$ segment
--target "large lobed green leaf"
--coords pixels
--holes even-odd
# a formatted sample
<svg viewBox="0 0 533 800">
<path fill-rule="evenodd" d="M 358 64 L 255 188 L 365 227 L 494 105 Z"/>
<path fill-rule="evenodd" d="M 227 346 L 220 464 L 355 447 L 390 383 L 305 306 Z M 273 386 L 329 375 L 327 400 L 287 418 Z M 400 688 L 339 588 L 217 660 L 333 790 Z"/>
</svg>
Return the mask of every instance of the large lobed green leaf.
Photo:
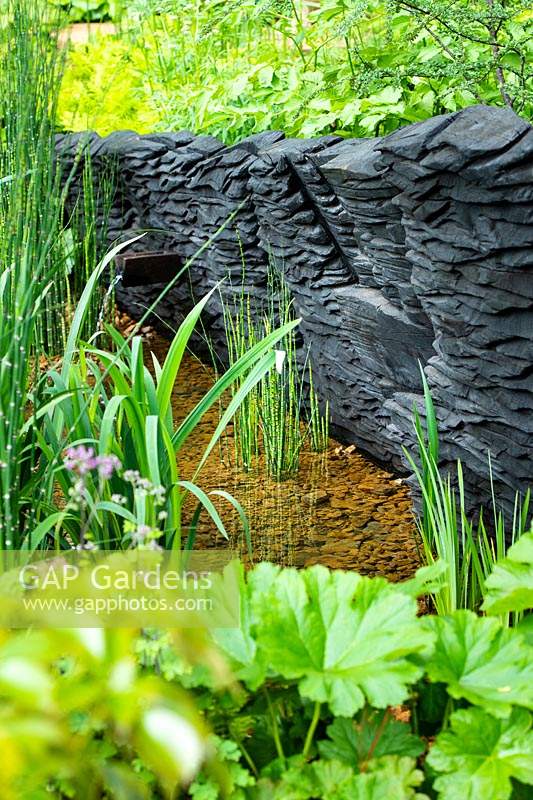
<svg viewBox="0 0 533 800">
<path fill-rule="evenodd" d="M 471 611 L 458 611 L 447 617 L 428 617 L 423 624 L 436 633 L 435 648 L 426 665 L 428 677 L 433 681 L 446 683 L 449 694 L 456 699 L 463 698 L 474 704 L 482 707 L 496 716 L 508 716 L 514 704 L 533 709 L 533 649 L 516 630 L 503 628 L 497 619 L 479 618 Z"/>
<path fill-rule="evenodd" d="M 438 560 L 417 569 L 414 576 L 408 580 L 396 584 L 397 588 L 401 591 L 415 598 L 435 593 L 445 588 L 448 569 L 447 563 L 442 560 Z"/>
<path fill-rule="evenodd" d="M 418 792 L 417 789 L 423 781 L 423 774 L 415 768 L 415 762 L 412 758 L 393 756 L 386 756 L 371 761 L 366 772 L 356 776 L 354 780 L 354 793 L 346 794 L 343 800 L 393 800 L 428 800 L 426 795 Z"/>
<path fill-rule="evenodd" d="M 510 717 L 504 720 L 495 718 L 481 709 L 471 708 L 457 711 L 451 716 L 450 729 L 439 734 L 427 760 L 428 764 L 440 775 L 434 783 L 440 800 L 508 800 L 512 791 L 511 777 L 528 785 L 533 785 L 533 733 L 531 729 L 532 715 L 522 709 L 514 709 Z"/>
<path fill-rule="evenodd" d="M 409 685 L 420 677 L 422 670 L 413 657 L 428 651 L 434 638 L 432 632 L 419 624 L 415 600 L 382 579 L 362 577 L 353 573 L 327 570 L 319 565 L 301 572 L 262 564 L 255 569 L 249 579 L 249 594 L 240 641 L 241 666 L 248 672 L 262 660 L 271 672 L 297 682 L 301 695 L 315 701 L 326 702 L 336 716 L 353 716 L 367 701 L 375 707 L 382 708 L 403 702 L 407 698 Z M 234 657 L 237 641 L 234 635 L 231 649 L 226 633 L 226 642 L 219 640 L 224 649 Z"/>
<path fill-rule="evenodd" d="M 497 564 L 485 583 L 485 597 L 483 608 L 488 614 L 502 614 L 510 612 L 519 612 L 533 608 L 533 531 L 522 535 L 518 541 L 510 548 L 505 558 Z"/>
</svg>

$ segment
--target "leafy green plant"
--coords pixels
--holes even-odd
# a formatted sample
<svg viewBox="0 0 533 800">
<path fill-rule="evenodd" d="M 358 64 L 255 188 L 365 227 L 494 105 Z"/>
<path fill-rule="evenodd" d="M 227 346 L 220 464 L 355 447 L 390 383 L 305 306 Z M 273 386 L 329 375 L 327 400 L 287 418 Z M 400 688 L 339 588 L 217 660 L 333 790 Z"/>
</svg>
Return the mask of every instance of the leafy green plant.
<svg viewBox="0 0 533 800">
<path fill-rule="evenodd" d="M 511 778 L 528 785 L 533 785 L 532 757 L 533 753 L 533 732 L 531 728 L 531 714 L 516 708 L 508 719 L 496 719 L 480 709 L 457 710 L 452 716 L 449 730 L 440 734 L 428 757 L 428 764 L 439 773 L 434 785 L 439 797 L 445 800 L 482 797 L 488 800 L 503 800 L 510 797 L 513 790 Z"/>
<path fill-rule="evenodd" d="M 212 635 L 242 686 L 231 692 L 214 690 L 213 683 L 200 668 L 183 669 L 183 664 L 161 656 L 169 650 L 164 638 L 149 639 L 150 664 L 165 664 L 166 675 L 191 689 L 216 733 L 214 747 L 229 769 L 233 798 L 256 800 L 265 796 L 297 800 L 401 797 L 421 800 L 429 795 L 445 800 L 485 797 L 504 800 L 533 784 L 530 764 L 533 753 L 532 724 L 532 646 L 518 628 L 507 628 L 498 617 L 484 618 L 462 609 L 444 617 L 418 616 L 415 598 L 441 576 L 441 564 L 422 568 L 413 579 L 401 585 L 317 566 L 298 571 L 261 563 L 241 579 L 241 628 L 214 631 Z M 224 795 L 215 776 L 202 771 L 190 788 L 191 797 L 215 799 Z M 525 598 L 514 590 L 506 604 L 507 611 L 517 612 Z"/>
<path fill-rule="evenodd" d="M 151 104 L 146 102 L 145 93 L 140 84 L 140 76 L 144 68 L 144 58 L 140 49 L 131 48 L 126 40 L 99 35 L 82 47 L 71 45 L 68 58 L 69 67 L 63 79 L 60 104 L 60 123 L 65 130 L 95 130 L 99 133 L 122 129 L 132 129 L 141 132 L 158 130 L 158 114 Z M 95 72 L 94 67 L 98 62 L 103 68 Z"/>
<path fill-rule="evenodd" d="M 93 186 L 90 165 L 86 162 L 83 185 L 78 201 L 92 214 L 101 205 L 100 226 L 90 225 L 80 231 L 79 214 L 67 213 L 67 200 L 74 172 L 63 176 L 55 158 L 55 134 L 58 96 L 63 69 L 63 58 L 56 48 L 56 27 L 50 28 L 43 3 L 32 3 L 25 0 L 8 0 L 0 31 L 0 49 L 5 56 L 0 81 L 0 292 L 1 321 L 0 326 L 0 541 L 3 547 L 17 546 L 22 530 L 32 529 L 38 524 L 40 507 L 51 500 L 52 481 L 43 481 L 38 468 L 39 452 L 36 429 L 45 407 L 40 379 L 41 357 L 59 356 L 66 343 L 70 318 L 74 306 L 102 251 L 109 201 L 100 203 Z M 91 297 L 90 317 L 95 320 L 101 307 L 102 294 L 96 290 Z M 100 190 L 108 199 L 113 188 L 107 179 Z"/>
<path fill-rule="evenodd" d="M 302 366 L 299 360 L 294 329 L 279 341 L 276 369 L 265 376 L 255 390 L 240 407 L 234 426 L 234 444 L 237 465 L 250 471 L 261 451 L 269 475 L 277 481 L 294 475 L 298 471 L 301 451 L 306 440 L 310 441 L 311 449 L 319 453 L 327 448 L 329 429 L 329 403 L 326 403 L 325 415 L 321 413 L 318 398 L 313 385 L 312 370 L 308 357 Z M 268 294 L 266 304 L 258 308 L 251 301 L 243 280 L 240 292 L 223 301 L 225 334 L 230 365 L 263 335 L 268 335 L 278 325 L 287 325 L 295 316 L 289 289 L 283 277 L 272 265 L 269 270 Z M 307 373 L 309 383 L 308 412 L 305 407 L 305 391 L 304 378 Z"/>
<path fill-rule="evenodd" d="M 262 445 L 266 467 L 270 476 L 277 480 L 282 480 L 294 475 L 298 471 L 301 451 L 307 434 L 303 429 L 301 415 L 303 399 L 303 388 L 298 366 L 295 336 L 290 334 L 280 342 L 279 362 L 275 371 L 271 371 L 261 382 L 259 401 L 259 413 Z M 265 331 L 269 333 L 278 318 L 283 325 L 294 317 L 288 287 L 282 282 L 278 309 L 270 308 L 263 322 Z"/>
<path fill-rule="evenodd" d="M 312 368 L 310 362 L 308 367 L 309 387 L 309 428 L 311 449 L 315 452 L 322 452 L 327 449 L 329 440 L 329 423 L 330 419 L 329 400 L 326 400 L 325 404 L 324 413 L 322 413 L 318 396 L 314 388 Z"/>
<path fill-rule="evenodd" d="M 107 133 L 119 126 L 143 131 L 185 128 L 218 136 L 228 144 L 267 129 L 283 129 L 288 135 L 313 136 L 334 133 L 353 136 L 370 136 L 389 133 L 400 126 L 478 103 L 505 105 L 530 119 L 532 113 L 531 28 L 533 17 L 526 0 L 512 0 L 503 4 L 484 0 L 429 3 L 425 0 L 382 2 L 378 0 L 326 0 L 310 10 L 305 4 L 246 0 L 235 2 L 172 0 L 165 2 L 144 2 L 137 5 L 139 24 L 129 26 L 126 41 L 110 40 L 74 50 L 62 97 L 62 118 L 65 125 Z M 117 77 L 123 81 L 126 108 L 116 109 Z M 109 64 L 105 72 L 94 67 L 104 60 Z M 123 72 L 115 72 L 118 55 Z M 119 115 L 125 122 L 117 125 Z"/>
<path fill-rule="evenodd" d="M 134 658 L 135 631 L 104 631 L 100 629 L 65 630 L 11 633 L 4 631 L 0 638 L 0 740 L 5 759 L 2 781 L 2 796 L 6 799 L 37 796 L 68 797 L 106 796 L 116 798 L 149 798 L 156 789 L 158 796 L 173 797 L 177 786 L 189 783 L 209 756 L 207 728 L 186 691 L 152 675 L 142 674 Z M 183 651 L 199 646 L 205 656 L 207 652 L 201 632 L 181 633 L 181 641 L 189 640 Z"/>
<path fill-rule="evenodd" d="M 75 163 L 81 173 L 80 187 L 76 193 L 71 186 L 72 202 L 72 210 L 66 210 L 67 226 L 63 232 L 68 261 L 68 275 L 67 294 L 62 312 L 65 317 L 70 317 L 82 293 L 94 270 L 104 257 L 108 249 L 108 231 L 109 217 L 116 189 L 115 164 L 111 161 L 103 165 L 95 175 L 89 149 L 82 141 Z M 80 333 L 82 337 L 89 338 L 109 316 L 109 310 L 114 307 L 114 295 L 97 287 L 91 296 L 84 324 Z M 113 262 L 109 266 L 108 284 L 112 286 L 115 278 Z M 66 344 L 66 338 L 61 344 Z"/>
<path fill-rule="evenodd" d="M 317 743 L 321 757 L 340 760 L 350 766 L 356 764 L 361 771 L 372 758 L 377 758 L 387 755 L 418 757 L 425 750 L 422 740 L 410 732 L 409 725 L 394 718 L 389 711 L 370 711 L 366 709 L 354 720 L 339 716 L 326 730 L 329 739 Z"/>
<path fill-rule="evenodd" d="M 491 573 L 485 581 L 483 610 L 489 614 L 507 614 L 512 613 L 520 615 L 525 611 L 533 609 L 533 531 L 522 535 L 509 549 L 505 557 L 497 561 Z"/>
<path fill-rule="evenodd" d="M 510 532 L 506 526 L 505 514 L 497 508 L 490 457 L 488 466 L 492 490 L 493 522 L 492 531 L 485 523 L 483 508 L 479 511 L 477 524 L 468 516 L 462 465 L 458 460 L 455 486 L 451 474 L 443 476 L 439 468 L 439 433 L 436 413 L 427 380 L 421 368 L 425 410 L 425 431 L 418 409 L 414 408 L 414 424 L 418 446 L 419 459 L 417 464 L 408 451 L 404 452 L 416 478 L 421 495 L 422 511 L 418 524 L 424 561 L 429 564 L 439 561 L 447 565 L 446 578 L 432 595 L 438 613 L 446 614 L 460 608 L 477 610 L 483 601 L 486 581 L 497 561 L 505 557 L 508 546 L 522 537 L 530 524 L 529 506 L 531 493 L 528 489 L 523 502 L 517 492 Z"/>
<path fill-rule="evenodd" d="M 76 505 L 92 504 L 90 517 L 79 521 L 77 530 L 69 526 L 70 535 L 81 544 L 87 536 L 101 547 L 120 546 L 124 537 L 124 520 L 136 530 L 158 531 L 164 519 L 165 547 L 181 548 L 181 511 L 186 494 L 191 493 L 206 510 L 221 533 L 227 535 L 211 499 L 194 481 L 241 402 L 274 365 L 273 346 L 299 323 L 295 319 L 266 336 L 243 354 L 215 384 L 179 425 L 174 423 L 171 394 L 177 380 L 183 355 L 200 316 L 216 287 L 191 310 L 176 333 L 163 365 L 152 355 L 155 378 L 145 366 L 141 336 L 134 336 L 129 343 L 110 325 L 106 330 L 118 349 L 116 355 L 95 346 L 80 346 L 78 361 L 75 357 L 79 333 L 85 320 L 92 288 L 89 283 L 75 316 L 60 372 L 51 369 L 47 375 L 50 397 L 64 397 L 45 416 L 41 445 L 50 462 L 66 443 L 71 449 L 88 444 L 92 451 L 74 452 L 75 468 L 58 470 L 56 477 L 65 498 L 75 496 Z M 205 414 L 238 379 L 241 383 L 224 412 L 198 465 L 192 480 L 179 480 L 179 456 L 189 437 Z M 111 469 L 105 481 L 101 480 L 101 463 L 94 460 L 96 456 L 101 459 L 112 457 L 123 469 Z M 240 514 L 244 516 L 236 501 L 222 490 L 219 495 L 236 506 Z M 74 506 L 67 507 L 62 522 L 66 523 Z"/>
<path fill-rule="evenodd" d="M 433 617 L 428 620 L 428 626 L 436 635 L 434 651 L 426 666 L 428 676 L 432 681 L 445 683 L 450 696 L 457 700 L 464 698 L 473 704 L 481 706 L 495 716 L 508 716 L 513 706 L 524 706 L 530 708 L 533 699 L 531 685 L 533 667 L 530 660 L 531 652 L 515 629 L 503 627 L 500 621 L 494 618 L 479 618 L 471 611 L 461 610 L 445 617 Z"/>
<path fill-rule="evenodd" d="M 175 796 L 180 783 L 193 779 L 185 794 L 195 800 L 216 800 L 229 795 L 236 800 L 260 800 L 266 796 L 284 800 L 382 800 L 391 797 L 407 800 L 527 797 L 533 782 L 533 659 L 533 646 L 518 628 L 507 628 L 496 615 L 486 619 L 463 609 L 446 616 L 418 616 L 416 599 L 440 574 L 440 564 L 422 568 L 409 582 L 398 584 L 316 566 L 299 571 L 263 563 L 240 577 L 240 626 L 205 633 L 144 631 L 133 647 L 132 632 L 66 631 L 15 635 L 6 631 L 0 638 L 0 741 L 9 757 L 3 783 L 16 798 L 23 789 L 41 790 L 45 784 L 53 797 L 83 792 L 90 784 L 119 800 L 135 789 L 134 797 Z M 507 613 L 526 612 L 519 574 L 504 606 Z M 530 556 L 519 549 L 516 560 L 523 565 Z M 497 567 L 492 575 L 494 586 L 502 579 Z M 228 680 L 228 666 L 240 683 Z M 132 661 L 133 648 L 142 669 Z"/>
<path fill-rule="evenodd" d="M 59 528 L 64 522 L 71 534 L 76 535 L 73 497 L 68 508 L 57 508 L 56 480 L 65 474 L 61 469 L 64 447 L 77 444 L 93 446 L 101 431 L 93 429 L 104 417 L 95 413 L 95 398 L 106 399 L 105 384 L 111 369 L 118 385 L 122 352 L 108 359 L 103 375 L 92 353 L 83 349 L 79 363 L 75 358 L 79 337 L 94 334 L 95 323 L 101 322 L 100 280 L 120 247 L 111 251 L 91 273 L 92 262 L 101 252 L 105 230 L 105 210 L 112 190 L 107 185 L 95 190 L 89 160 L 85 157 L 81 193 L 73 212 L 66 214 L 71 174 L 61 188 L 61 174 L 55 163 L 55 108 L 63 65 L 41 4 L 28 4 L 25 0 L 11 0 L 2 31 L 2 46 L 10 55 L 2 75 L 3 130 L 0 145 L 3 175 L 0 185 L 2 226 L 0 240 L 3 269 L 0 281 L 2 307 L 0 393 L 1 545 L 6 548 L 45 546 L 52 528 L 60 545 Z M 166 406 L 159 429 L 143 404 L 151 389 L 141 364 L 135 382 L 131 372 L 129 389 L 139 391 L 139 399 L 130 400 L 125 417 L 131 424 L 140 407 L 152 420 L 136 417 L 150 441 L 157 441 L 157 459 L 169 446 L 160 433 L 168 422 L 169 368 L 162 368 L 165 397 L 157 397 Z M 57 354 L 64 349 L 60 372 L 53 369 L 47 377 L 41 376 L 41 352 Z M 266 351 L 260 344 L 249 359 L 245 357 L 237 368 L 255 370 L 258 360 L 268 370 Z M 133 440 L 139 447 L 135 455 L 147 470 L 147 445 L 138 434 Z M 130 349 L 128 366 L 139 369 L 140 340 L 136 339 Z M 94 499 L 89 518 L 92 526 L 102 521 L 102 507 L 95 512 Z M 118 522 L 110 515 L 111 527 L 99 538 L 115 537 Z M 112 407 L 118 418 L 112 422 L 127 428 L 116 400 Z M 143 503 L 136 503 L 136 520 L 145 527 Z M 117 518 L 133 524 L 125 509 L 116 503 Z M 218 398 L 228 385 L 222 380 L 209 398 Z M 84 538 L 88 520 L 86 512 L 76 534 Z M 169 502 L 176 513 L 176 486 L 172 486 Z M 83 488 L 83 502 L 90 504 L 91 492 L 86 484 Z M 212 502 L 202 493 L 198 498 L 212 511 Z M 72 307 L 82 286 L 83 290 L 77 310 Z M 189 418 L 179 434 L 194 422 Z M 105 421 L 108 425 L 113 415 L 109 411 Z M 131 447 L 127 440 L 116 447 Z M 119 343 L 125 352 L 129 343 Z M 112 501 L 98 496 L 98 502 Z M 104 210 L 103 224 L 98 212 Z"/>
<path fill-rule="evenodd" d="M 366 579 L 354 573 L 332 572 L 317 566 L 300 572 L 263 563 L 255 569 L 248 583 L 249 613 L 244 615 L 245 623 L 243 634 L 246 640 L 246 627 L 255 618 L 261 638 L 234 660 L 236 675 L 253 687 L 261 676 L 264 680 L 268 666 L 288 680 L 295 681 L 301 696 L 318 705 L 326 704 L 335 715 L 352 716 L 368 701 L 378 709 L 403 702 L 407 696 L 406 686 L 421 676 L 421 669 L 408 657 L 424 651 L 432 641 L 416 621 L 416 603 L 413 598 L 381 579 Z M 232 632 L 221 632 L 216 639 L 229 657 L 236 655 L 231 649 L 236 637 Z"/>
<path fill-rule="evenodd" d="M 61 337 L 63 322 L 57 313 L 65 278 L 64 252 L 61 245 L 63 195 L 58 172 L 53 168 L 54 145 L 54 121 L 62 67 L 61 60 L 44 24 L 41 5 L 24 0 L 9 0 L 0 30 L 0 49 L 4 55 L 0 78 L 0 384 L 0 542 L 4 546 L 17 540 L 21 519 L 33 522 L 35 499 L 32 473 L 36 459 L 36 441 L 31 428 L 25 425 L 28 385 L 38 375 L 38 360 L 42 349 L 53 342 L 58 332 Z M 38 397 L 33 395 L 33 408 L 38 408 Z"/>
<path fill-rule="evenodd" d="M 256 343 L 258 334 L 256 330 L 249 296 L 245 295 L 244 281 L 238 299 L 234 298 L 234 302 L 223 301 L 223 311 L 225 332 L 229 364 L 233 365 L 251 347 Z M 255 387 L 247 396 L 239 408 L 234 419 L 234 442 L 236 463 L 245 471 L 250 471 L 259 451 L 259 388 Z M 240 386 L 236 383 L 231 391 L 236 392 Z"/>
<path fill-rule="evenodd" d="M 101 22 L 109 20 L 119 20 L 124 15 L 126 3 L 122 0 L 45 0 L 51 7 L 59 10 L 66 20 L 71 23 L 88 22 Z"/>
</svg>

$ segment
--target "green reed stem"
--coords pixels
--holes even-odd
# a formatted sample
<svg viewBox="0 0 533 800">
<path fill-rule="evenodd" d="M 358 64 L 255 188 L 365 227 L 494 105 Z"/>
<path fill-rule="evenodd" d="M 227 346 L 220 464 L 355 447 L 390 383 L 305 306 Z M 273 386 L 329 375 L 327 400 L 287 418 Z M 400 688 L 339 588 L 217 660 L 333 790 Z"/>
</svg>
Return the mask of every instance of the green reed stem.
<svg viewBox="0 0 533 800">
<path fill-rule="evenodd" d="M 313 452 L 323 452 L 328 449 L 329 435 L 329 423 L 330 419 L 329 400 L 326 401 L 325 406 L 324 413 L 321 412 L 319 398 L 314 388 L 312 365 L 309 363 L 308 369 L 309 391 L 309 424 L 310 446 Z"/>
<path fill-rule="evenodd" d="M 56 107 L 63 64 L 55 43 L 55 30 L 51 28 L 42 5 L 31 0 L 8 0 L 0 34 L 0 49 L 4 58 L 0 77 L 0 426 L 0 547 L 12 547 L 17 541 L 21 517 L 31 521 L 37 506 L 51 496 L 51 483 L 35 485 L 33 472 L 37 443 L 33 430 L 23 430 L 29 384 L 34 383 L 33 403 L 37 402 L 39 354 L 60 336 L 61 324 L 57 324 L 56 309 L 63 299 L 61 279 L 64 271 L 64 260 L 59 243 L 60 239 L 63 191 L 59 171 L 54 166 L 54 136 Z"/>
<path fill-rule="evenodd" d="M 307 427 L 303 419 L 303 375 L 307 367 L 299 364 L 295 333 L 291 331 L 278 345 L 285 355 L 283 364 L 279 370 L 269 372 L 242 406 L 235 420 L 234 435 L 236 462 L 245 470 L 251 469 L 260 450 L 263 455 L 267 473 L 275 480 L 283 480 L 295 475 L 299 468 L 301 450 L 310 430 L 315 444 L 312 449 L 322 450 L 327 447 L 329 421 L 327 407 L 325 416 L 321 415 L 316 394 L 312 394 L 312 406 Z M 264 335 L 268 334 L 277 327 L 295 319 L 290 292 L 282 276 L 271 266 L 269 270 L 268 291 L 266 305 L 262 310 L 253 307 L 243 279 L 240 292 L 229 301 L 223 301 L 225 332 L 230 364 Z"/>
</svg>

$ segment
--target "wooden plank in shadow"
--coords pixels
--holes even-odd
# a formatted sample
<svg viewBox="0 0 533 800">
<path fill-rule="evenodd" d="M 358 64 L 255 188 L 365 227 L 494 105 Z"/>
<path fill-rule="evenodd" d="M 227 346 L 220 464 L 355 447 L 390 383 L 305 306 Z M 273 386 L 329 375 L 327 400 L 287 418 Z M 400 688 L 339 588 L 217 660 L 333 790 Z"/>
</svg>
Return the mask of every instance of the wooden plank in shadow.
<svg viewBox="0 0 533 800">
<path fill-rule="evenodd" d="M 182 266 L 182 261 L 177 254 L 169 252 L 131 252 L 126 251 L 115 258 L 117 269 L 122 275 L 122 286 L 127 287 L 139 286 L 162 283 L 168 283 L 177 273 Z"/>
</svg>

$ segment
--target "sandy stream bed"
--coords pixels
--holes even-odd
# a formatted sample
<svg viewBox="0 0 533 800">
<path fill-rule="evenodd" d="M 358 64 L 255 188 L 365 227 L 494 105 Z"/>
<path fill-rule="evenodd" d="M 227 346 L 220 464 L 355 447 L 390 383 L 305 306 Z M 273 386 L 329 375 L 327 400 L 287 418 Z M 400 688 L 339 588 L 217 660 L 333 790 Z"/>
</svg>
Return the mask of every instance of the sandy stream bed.
<svg viewBox="0 0 533 800">
<path fill-rule="evenodd" d="M 214 449 L 196 481 L 204 490 L 223 489 L 232 494 L 242 505 L 249 518 L 255 561 L 269 560 L 288 566 L 305 566 L 318 563 L 334 568 L 352 569 L 368 575 L 381 575 L 393 580 L 409 578 L 419 565 L 412 508 L 408 488 L 404 482 L 367 459 L 352 446 L 346 448 L 332 438 L 327 452 L 318 455 L 305 448 L 301 455 L 299 472 L 294 479 L 276 482 L 267 477 L 260 462 L 252 472 L 246 473 L 233 466 L 232 425 L 219 446 Z M 180 422 L 210 387 L 214 378 L 214 371 L 186 352 L 172 397 L 175 420 Z M 178 457 L 181 479 L 190 479 L 219 420 L 218 407 L 208 412 Z M 230 537 L 230 546 L 240 553 L 244 552 L 241 521 L 233 508 L 224 499 L 213 497 Z M 199 520 L 196 547 L 226 547 L 227 543 L 204 511 Z M 162 363 L 169 344 L 165 338 L 152 332 L 145 343 L 146 352 L 152 349 Z M 197 501 L 190 498 L 184 506 L 184 528 L 189 523 Z"/>
</svg>

